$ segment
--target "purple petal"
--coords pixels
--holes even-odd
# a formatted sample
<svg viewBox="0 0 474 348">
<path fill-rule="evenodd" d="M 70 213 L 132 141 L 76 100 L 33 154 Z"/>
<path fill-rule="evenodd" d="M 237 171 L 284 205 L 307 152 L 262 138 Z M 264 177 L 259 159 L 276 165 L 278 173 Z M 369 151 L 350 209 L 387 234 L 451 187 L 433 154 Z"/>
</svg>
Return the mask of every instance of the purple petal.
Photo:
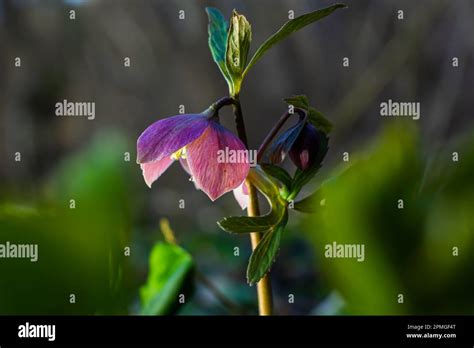
<svg viewBox="0 0 474 348">
<path fill-rule="evenodd" d="M 247 156 L 243 156 L 246 160 L 235 163 L 229 163 L 229 161 L 219 161 L 219 150 L 224 151 L 241 151 L 239 153 L 243 151 L 247 151 L 243 143 L 232 133 L 217 123 L 211 122 L 209 126 L 201 136 L 193 142 L 187 146 L 187 162 L 196 183 L 213 201 L 225 193 L 234 189 L 240 185 L 245 179 L 248 173 L 250 166 Z"/>
<path fill-rule="evenodd" d="M 240 206 L 242 210 L 246 209 L 248 205 L 249 201 L 248 190 L 245 180 L 240 186 L 233 190 L 234 197 Z"/>
<path fill-rule="evenodd" d="M 168 156 L 158 161 L 150 162 L 141 164 L 142 173 L 145 181 L 147 185 L 151 188 L 152 183 L 157 180 L 166 169 L 172 164 L 174 160 L 169 156 Z"/>
<path fill-rule="evenodd" d="M 210 123 L 203 114 L 187 114 L 185 115 L 179 115 L 163 119 L 156 122 L 149 126 L 139 137 L 137 143 L 137 147 L 138 163 L 144 163 L 154 161 L 158 161 L 165 157 L 168 157 L 199 137 Z"/>
<path fill-rule="evenodd" d="M 277 139 L 272 145 L 269 150 L 269 156 L 271 164 L 278 164 L 282 162 L 298 137 L 303 128 L 304 128 L 305 122 L 300 120 L 299 122 L 280 135 Z"/>
</svg>

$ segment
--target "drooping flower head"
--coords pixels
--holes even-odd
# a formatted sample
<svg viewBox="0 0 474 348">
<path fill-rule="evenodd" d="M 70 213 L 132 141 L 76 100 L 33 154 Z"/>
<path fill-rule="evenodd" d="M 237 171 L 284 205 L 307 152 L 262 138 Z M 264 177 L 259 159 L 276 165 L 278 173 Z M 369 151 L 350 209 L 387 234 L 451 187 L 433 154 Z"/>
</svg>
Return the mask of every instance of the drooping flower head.
<svg viewBox="0 0 474 348">
<path fill-rule="evenodd" d="M 141 167 L 145 181 L 150 187 L 175 160 L 180 160 L 183 167 L 191 176 L 196 186 L 207 194 L 211 200 L 215 200 L 225 193 L 239 187 L 245 179 L 250 167 L 250 163 L 230 163 L 218 160 L 219 152 L 225 150 L 241 151 L 246 149 L 243 143 L 231 132 L 219 124 L 214 116 L 214 110 L 210 108 L 199 114 L 187 114 L 174 116 L 157 121 L 148 127 L 139 137 L 137 143 L 137 161 Z"/>
<path fill-rule="evenodd" d="M 282 162 L 288 154 L 293 163 L 301 170 L 305 170 L 322 161 L 327 151 L 327 136 L 322 132 L 317 129 L 310 123 L 302 118 L 297 124 L 291 127 L 286 131 L 274 142 L 269 150 L 269 159 L 272 164 L 278 164 Z"/>
<path fill-rule="evenodd" d="M 321 146 L 321 137 L 325 137 L 314 126 L 306 122 L 299 135 L 293 144 L 289 152 L 289 156 L 292 161 L 299 169 L 304 170 L 313 166 L 315 162 L 319 160 L 320 155 L 319 154 Z"/>
</svg>

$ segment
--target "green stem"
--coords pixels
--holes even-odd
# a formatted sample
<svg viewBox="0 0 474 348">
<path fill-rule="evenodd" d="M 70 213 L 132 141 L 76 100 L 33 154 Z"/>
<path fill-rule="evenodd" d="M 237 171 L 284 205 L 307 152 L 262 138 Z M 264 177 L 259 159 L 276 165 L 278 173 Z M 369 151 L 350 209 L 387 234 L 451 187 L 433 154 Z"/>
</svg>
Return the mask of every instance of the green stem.
<svg viewBox="0 0 474 348">
<path fill-rule="evenodd" d="M 272 294 L 270 278 L 268 272 L 267 275 L 260 280 L 257 284 L 257 289 L 259 313 L 261 315 L 272 315 L 273 310 L 272 301 Z M 232 104 L 235 117 L 235 122 L 238 135 L 248 150 L 248 143 L 239 96 L 237 94 L 234 98 L 234 103 Z M 257 192 L 255 187 L 247 181 L 249 200 L 247 211 L 248 216 L 260 216 Z M 250 234 L 252 249 L 254 251 L 262 237 L 260 233 L 255 232 Z"/>
</svg>

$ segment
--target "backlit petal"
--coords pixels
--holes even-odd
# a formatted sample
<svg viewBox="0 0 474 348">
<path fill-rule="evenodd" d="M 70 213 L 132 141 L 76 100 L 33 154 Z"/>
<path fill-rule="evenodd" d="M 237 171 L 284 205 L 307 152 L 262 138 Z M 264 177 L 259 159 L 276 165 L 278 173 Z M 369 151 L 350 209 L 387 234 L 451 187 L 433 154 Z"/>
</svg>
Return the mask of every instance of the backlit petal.
<svg viewBox="0 0 474 348">
<path fill-rule="evenodd" d="M 156 122 L 149 126 L 139 137 L 137 143 L 137 158 L 138 163 L 143 163 L 160 160 L 171 155 L 199 137 L 210 123 L 203 114 L 187 114 L 185 115 L 179 115 L 163 119 Z"/>
<path fill-rule="evenodd" d="M 166 169 L 172 164 L 174 160 L 169 156 L 168 156 L 158 161 L 143 163 L 139 166 L 141 166 L 143 176 L 147 185 L 151 188 L 152 183 L 157 180 Z"/>
<path fill-rule="evenodd" d="M 245 161 L 236 161 L 240 163 L 231 163 L 227 158 L 222 161 L 217 160 L 221 157 L 219 150 L 231 153 L 241 154 L 247 151 L 243 143 L 232 133 L 217 123 L 210 122 L 208 127 L 199 138 L 187 146 L 187 163 L 196 183 L 213 201 L 225 193 L 236 188 L 243 182 L 247 175 L 250 167 L 248 156 L 239 156 L 245 157 Z"/>
<path fill-rule="evenodd" d="M 232 191 L 236 200 L 240 206 L 242 210 L 246 209 L 248 206 L 249 198 L 247 186 L 245 180 L 242 184 Z"/>
</svg>

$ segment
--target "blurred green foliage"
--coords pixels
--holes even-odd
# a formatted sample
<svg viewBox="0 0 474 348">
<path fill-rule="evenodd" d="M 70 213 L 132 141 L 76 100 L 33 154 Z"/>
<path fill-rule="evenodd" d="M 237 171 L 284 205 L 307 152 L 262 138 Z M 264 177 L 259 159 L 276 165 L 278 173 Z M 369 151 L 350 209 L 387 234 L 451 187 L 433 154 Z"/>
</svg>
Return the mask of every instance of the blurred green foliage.
<svg viewBox="0 0 474 348">
<path fill-rule="evenodd" d="M 0 264 L 1 283 L 0 290 L 0 314 L 111 314 L 126 313 L 131 300 L 131 281 L 125 247 L 130 246 L 131 216 L 129 166 L 122 156 L 127 149 L 126 141 L 117 135 L 100 134 L 90 147 L 61 164 L 54 174 L 42 195 L 20 203 L 16 202 L 14 198 L 1 204 L 0 215 L 0 241 L 13 243 L 38 244 L 38 262 L 31 262 L 26 259 L 1 259 Z M 70 303 L 72 293 L 76 303 Z"/>
<path fill-rule="evenodd" d="M 184 296 L 182 303 L 185 303 L 189 293 L 192 288 L 192 278 L 194 263 L 191 255 L 178 245 L 160 242 L 154 246 L 150 256 L 149 274 L 147 282 L 140 290 L 140 295 L 142 303 L 142 309 L 141 313 L 147 315 L 160 315 L 173 313 L 178 307 L 180 295 Z"/>
<path fill-rule="evenodd" d="M 474 273 L 473 213 L 474 185 L 472 178 L 474 171 L 474 140 L 472 135 L 451 148 L 441 150 L 436 158 L 425 161 L 417 130 L 403 122 L 388 126 L 369 148 L 357 154 L 351 153 L 348 164 L 335 170 L 327 181 L 322 184 L 317 194 L 319 205 L 315 213 L 304 221 L 303 227 L 318 256 L 318 267 L 323 273 L 323 280 L 343 298 L 343 313 L 352 314 L 472 314 L 474 307 L 472 297 Z M 339 244 L 363 244 L 365 248 L 365 259 L 362 263 L 350 258 L 324 258 L 325 245 L 335 242 Z M 459 163 L 452 160 L 453 151 L 459 152 Z M 403 209 L 399 209 L 399 199 L 403 199 Z M 403 303 L 399 303 L 399 294 L 403 294 Z M 456 257 L 455 246 L 460 250 Z"/>
<path fill-rule="evenodd" d="M 342 167 L 330 170 L 329 179 L 322 184 L 316 195 L 317 209 L 313 215 L 303 215 L 301 227 L 314 250 L 299 239 L 294 219 L 282 241 L 279 259 L 272 268 L 277 313 L 350 314 L 472 314 L 474 307 L 472 299 L 474 248 L 472 205 L 474 201 L 474 140 L 471 134 L 429 156 L 421 144 L 417 130 L 403 123 L 388 127 L 363 151 L 350 153 L 350 161 Z M 187 250 L 193 250 L 193 259 L 186 251 L 172 244 L 156 242 L 156 236 L 141 233 L 135 226 L 142 226 L 135 211 L 137 195 L 134 184 L 139 175 L 133 161 L 124 161 L 123 155 L 129 147 L 121 136 L 103 133 L 84 150 L 72 155 L 57 167 L 46 184 L 37 189 L 42 194 L 11 194 L 0 202 L 0 239 L 2 243 L 38 243 L 40 257 L 36 263 L 25 259 L 0 259 L 0 314 L 121 314 L 138 312 L 138 297 L 143 301 L 142 312 L 148 314 L 229 314 L 228 310 L 198 283 L 194 296 L 190 301 L 192 270 L 197 267 L 232 300 L 253 311 L 255 307 L 255 290 L 242 283 L 250 250 L 246 239 L 214 230 L 207 234 L 199 228 L 190 232 L 178 231 Z M 324 258 L 324 246 L 333 242 L 365 244 L 365 260 Z M 148 283 L 138 292 L 137 284 L 146 282 L 146 267 L 135 262 L 149 258 Z M 290 289 L 299 298 L 296 305 L 288 306 L 286 295 Z M 176 306 L 179 293 L 186 294 L 186 306 Z M 459 162 L 452 162 L 453 151 L 459 152 Z M 233 252 L 236 245 L 241 249 L 241 255 L 236 257 Z M 131 258 L 125 255 L 125 247 L 132 247 Z M 398 304 L 398 294 L 404 294 L 404 304 Z M 404 200 L 404 209 L 398 209 L 398 199 Z M 75 199 L 75 209 L 70 209 L 70 199 Z M 458 256 L 453 256 L 453 247 L 458 247 Z M 314 259 L 314 268 L 308 267 L 308 261 Z M 75 303 L 70 303 L 70 294 L 75 294 Z M 155 244 L 151 254 L 148 246 Z M 132 229 L 139 232 L 132 237 Z"/>
</svg>

